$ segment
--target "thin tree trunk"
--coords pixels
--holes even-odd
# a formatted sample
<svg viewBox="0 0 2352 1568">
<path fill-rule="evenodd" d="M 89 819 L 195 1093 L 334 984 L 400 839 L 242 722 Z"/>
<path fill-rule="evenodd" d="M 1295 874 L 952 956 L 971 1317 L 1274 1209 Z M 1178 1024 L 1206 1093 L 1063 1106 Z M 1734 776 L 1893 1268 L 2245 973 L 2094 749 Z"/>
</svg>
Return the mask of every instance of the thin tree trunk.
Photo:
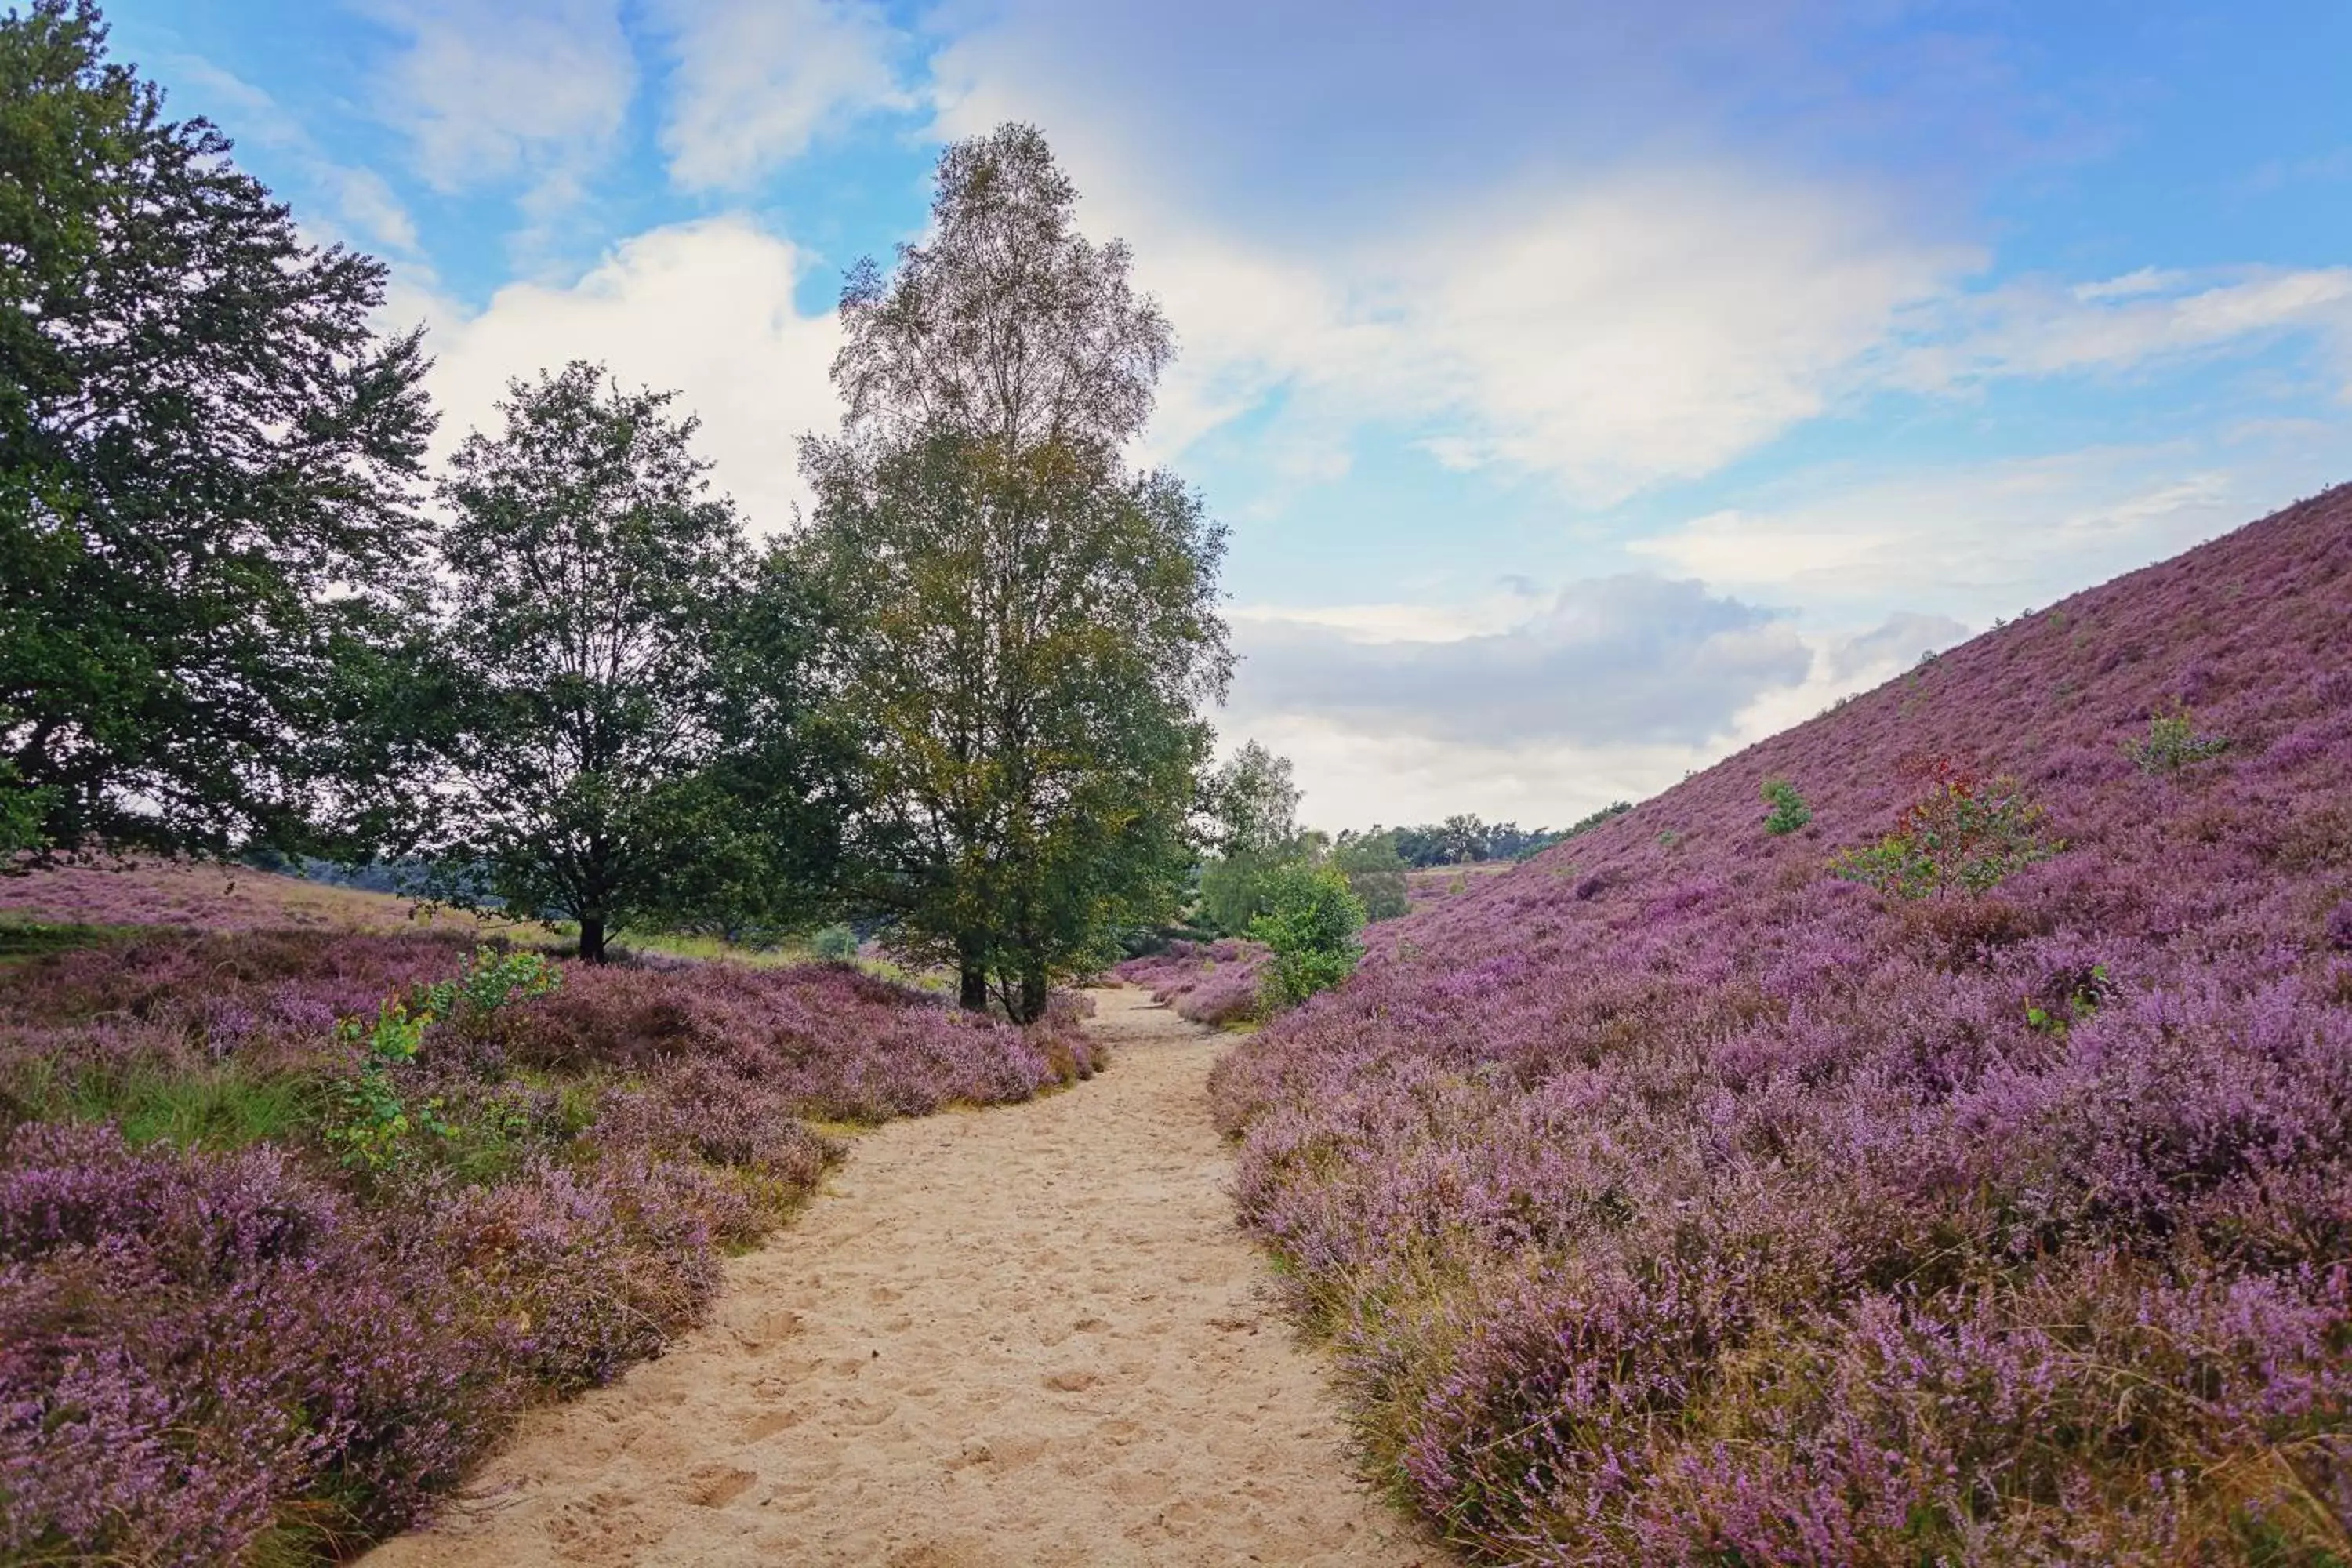
<svg viewBox="0 0 2352 1568">
<path fill-rule="evenodd" d="M 964 1011 L 985 1014 L 989 1005 L 989 989 L 988 973 L 976 942 L 964 942 L 960 948 L 960 1005 Z"/>
<path fill-rule="evenodd" d="M 1034 1022 L 1044 1015 L 1048 1002 L 1049 989 L 1046 974 L 1042 967 L 1024 968 L 1021 980 L 1019 1023 Z"/>
</svg>

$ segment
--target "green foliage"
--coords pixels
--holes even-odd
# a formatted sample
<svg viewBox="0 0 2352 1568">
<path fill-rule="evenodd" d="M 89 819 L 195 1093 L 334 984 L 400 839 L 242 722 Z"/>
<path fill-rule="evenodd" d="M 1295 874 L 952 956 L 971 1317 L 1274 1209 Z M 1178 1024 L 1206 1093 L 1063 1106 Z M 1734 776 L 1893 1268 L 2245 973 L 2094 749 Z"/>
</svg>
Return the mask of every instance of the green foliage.
<svg viewBox="0 0 2352 1568">
<path fill-rule="evenodd" d="M 27 785 L 13 759 L 0 758 L 0 875 L 8 875 L 28 866 L 27 853 L 50 848 L 52 842 L 43 827 L 55 803 L 56 791 Z M 0 710 L 0 734 L 11 728 L 5 710 Z"/>
<path fill-rule="evenodd" d="M 1948 762 L 1938 761 L 1928 767 L 1924 793 L 1905 809 L 1896 829 L 1872 846 L 1841 851 L 1831 863 L 1832 876 L 1866 884 L 1885 895 L 1908 900 L 1982 893 L 2026 866 L 2049 858 L 2065 847 L 2046 833 L 2046 813 L 2025 799 L 2015 780 L 1979 781 Z"/>
<path fill-rule="evenodd" d="M 329 1107 L 321 1127 L 321 1139 L 345 1166 L 381 1174 L 406 1163 L 415 1151 L 409 1136 L 413 1131 L 446 1133 L 437 1098 L 411 1106 L 394 1082 L 394 1072 L 413 1063 L 433 1017 L 399 1000 L 385 1000 L 373 1026 L 356 1018 L 344 1021 L 343 1035 L 362 1047 L 359 1069 L 328 1086 Z"/>
<path fill-rule="evenodd" d="M 1489 824 L 1475 815 L 1460 814 L 1447 817 L 1441 823 L 1391 829 L 1399 857 L 1412 868 L 1504 859 L 1528 860 L 1600 818 L 1588 818 L 1581 826 L 1560 832 L 1541 827 L 1528 830 L 1510 821 Z M 1380 836 L 1384 830 L 1375 825 L 1370 836 Z"/>
<path fill-rule="evenodd" d="M 689 449 L 697 421 L 670 414 L 671 394 L 619 389 L 599 368 L 575 362 L 556 374 L 510 384 L 499 435 L 471 434 L 457 451 L 444 491 L 451 519 L 438 539 L 451 600 L 406 673 L 403 703 L 409 742 L 430 760 L 429 787 L 417 791 L 411 841 L 446 871 L 435 890 L 456 903 L 577 924 L 580 957 L 601 962 L 609 937 L 634 923 L 680 923 L 703 904 L 728 904 L 761 878 L 761 842 L 738 818 L 735 800 L 709 771 L 720 752 L 719 650 L 745 592 L 751 560 L 730 502 L 707 494 L 706 467 Z"/>
<path fill-rule="evenodd" d="M 2192 763 L 2221 753 L 2230 743 L 2225 737 L 2197 734 L 2190 714 L 2185 708 L 2152 715 L 2145 735 L 2125 741 L 2124 752 L 2142 773 L 2153 775 L 2170 774 Z"/>
<path fill-rule="evenodd" d="M 93 6 L 41 0 L 0 17 L 0 851 L 109 843 L 217 852 L 257 837 L 293 839 L 348 805 L 327 775 L 329 738 L 343 717 L 341 671 L 398 626 L 413 596 L 418 522 L 410 496 L 431 424 L 418 335 L 380 340 L 373 325 L 387 272 L 373 258 L 306 244 L 292 216 L 229 159 L 230 143 L 203 120 L 167 121 L 160 89 L 106 57 L 106 32 Z"/>
<path fill-rule="evenodd" d="M 1222 935 L 1237 936 L 1246 933 L 1252 922 L 1269 907 L 1268 880 L 1276 870 L 1291 862 L 1291 857 L 1282 849 L 1265 852 L 1243 850 L 1212 858 L 1201 868 L 1198 896 L 1198 918 L 1202 924 Z"/>
<path fill-rule="evenodd" d="M 1279 856 L 1297 835 L 1297 811 L 1302 796 L 1295 783 L 1293 763 L 1254 740 L 1246 742 L 1203 783 L 1203 809 L 1209 822 L 1207 839 L 1212 849 L 1220 856 Z"/>
<path fill-rule="evenodd" d="M 1409 912 L 1408 867 L 1397 849 L 1395 831 L 1388 830 L 1359 835 L 1343 832 L 1329 855 L 1329 864 L 1341 873 L 1362 907 L 1368 922 L 1399 918 Z"/>
<path fill-rule="evenodd" d="M 1600 808 L 1576 822 L 1559 836 L 1563 839 L 1571 838 L 1589 831 L 1617 816 L 1633 810 L 1633 803 L 1618 801 Z"/>
<path fill-rule="evenodd" d="M 1117 931 L 1172 916 L 1194 857 L 1190 819 L 1211 735 L 1197 709 L 1224 693 L 1232 664 L 1215 604 L 1225 532 L 1172 474 L 1129 472 L 1122 455 L 1147 418 L 1172 339 L 1155 306 L 1131 292 L 1124 247 L 1094 247 L 1074 228 L 1075 193 L 1035 130 L 1009 126 L 942 153 L 929 238 L 902 249 L 892 274 L 861 263 L 842 297 L 843 346 L 833 371 L 847 407 L 841 435 L 804 440 L 802 465 L 817 501 L 809 528 L 778 552 L 824 607 L 827 692 L 816 721 L 855 754 L 840 856 L 847 900 L 889 914 L 887 941 L 907 961 L 953 966 L 966 1007 L 987 1006 L 992 988 L 1016 1020 L 1041 1016 L 1053 976 L 1089 971 L 1117 955 Z"/>
<path fill-rule="evenodd" d="M 1765 780 L 1761 787 L 1761 795 L 1771 808 L 1764 819 L 1765 829 L 1769 835 L 1782 836 L 1797 831 L 1811 822 L 1812 815 L 1809 805 L 1790 782 L 1780 777 Z"/>
<path fill-rule="evenodd" d="M 416 1059 L 429 1027 L 444 1023 L 461 1030 L 478 1029 L 490 1016 L 513 1003 L 548 994 L 561 986 L 561 971 L 536 953 L 499 952 L 478 947 L 466 971 L 457 980 L 416 985 L 404 997 L 385 999 L 373 1023 L 356 1017 L 343 1021 L 342 1036 L 361 1047 L 357 1071 L 329 1085 L 329 1109 L 321 1128 L 321 1139 L 346 1166 L 381 1175 L 407 1164 L 417 1152 L 411 1133 L 423 1132 L 446 1139 L 453 1132 L 437 1098 L 417 1102 L 402 1094 L 397 1079 Z"/>
<path fill-rule="evenodd" d="M 2100 963 L 2063 987 L 2063 995 L 2054 1005 L 2045 1006 L 2040 1002 L 2029 1002 L 2025 1013 L 2029 1027 L 2063 1038 L 2074 1025 L 2095 1016 L 2100 1005 L 2112 994 L 2114 988 L 2107 966 Z"/>
<path fill-rule="evenodd" d="M 825 927 L 815 932 L 812 942 L 812 948 L 815 957 L 824 962 L 852 962 L 859 955 L 860 942 L 856 932 L 846 925 L 834 924 Z"/>
<path fill-rule="evenodd" d="M 1363 953 L 1356 935 L 1365 922 L 1365 912 L 1342 874 L 1335 867 L 1293 864 L 1277 868 L 1268 879 L 1268 910 L 1250 927 L 1250 935 L 1272 950 L 1265 981 L 1268 1004 L 1277 1008 L 1295 1005 L 1321 991 L 1336 986 L 1353 973 Z"/>
</svg>

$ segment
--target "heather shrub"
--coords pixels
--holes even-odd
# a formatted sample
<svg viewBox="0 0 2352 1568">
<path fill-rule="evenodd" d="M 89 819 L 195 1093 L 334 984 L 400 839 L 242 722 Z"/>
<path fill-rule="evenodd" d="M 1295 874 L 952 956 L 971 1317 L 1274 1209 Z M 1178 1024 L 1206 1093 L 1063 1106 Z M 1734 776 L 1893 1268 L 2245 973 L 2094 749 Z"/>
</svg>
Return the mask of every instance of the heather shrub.
<svg viewBox="0 0 2352 1568">
<path fill-rule="evenodd" d="M 450 1299 L 436 1276 L 380 1245 L 351 1206 L 270 1148 L 223 1153 L 130 1149 L 110 1127 L 17 1127 L 0 1152 L 0 1527 L 11 1553 L 198 1563 L 231 1560 L 278 1525 L 288 1504 L 308 1492 L 320 1506 L 291 1514 L 319 1532 L 364 1534 L 405 1520 L 427 1489 L 451 1483 L 488 1429 L 483 1406 L 502 1404 L 495 1368 L 462 1325 L 449 1321 Z"/>
<path fill-rule="evenodd" d="M 1218 1065 L 1212 1103 L 1242 1144 L 1235 1192 L 1246 1223 L 1282 1256 L 1293 1307 L 1336 1348 L 1349 1417 L 1373 1474 L 1479 1561 L 1713 1564 L 2344 1563 L 2352 1558 L 2352 682 L 2334 667 L 2352 607 L 2352 490 L 2341 491 L 1988 636 L 1583 834 L 1534 868 L 1366 932 L 1368 957 L 1345 989 L 1276 1019 Z M 2166 712 L 2189 669 L 2207 726 L 2274 765 L 2142 771 L 2115 716 Z M 1815 826 L 1855 851 L 1822 879 L 1755 828 L 1758 778 L 1805 778 Z"/>
<path fill-rule="evenodd" d="M 1266 998 L 1272 1007 L 1290 1006 L 1341 983 L 1353 972 L 1363 952 L 1355 935 L 1365 924 L 1364 910 L 1343 874 L 1334 868 L 1296 865 L 1280 868 L 1266 879 L 1267 910 L 1252 922 L 1250 936 L 1265 945 L 1271 956 L 1265 973 Z"/>
<path fill-rule="evenodd" d="M 1128 960 L 1112 971 L 1118 979 L 1141 986 L 1184 1018 L 1215 1027 L 1234 1026 L 1256 1017 L 1263 1005 L 1263 973 L 1268 953 L 1261 945 L 1227 939 L 1210 943 L 1173 941 L 1163 952 Z"/>
<path fill-rule="evenodd" d="M 460 937 L 277 933 L 152 932 L 33 958 L 0 973 L 0 1560 L 203 1563 L 340 1554 L 426 1511 L 530 1401 L 608 1380 L 700 1316 L 718 1287 L 719 1252 L 756 1242 L 811 1191 L 838 1148 L 809 1129 L 807 1117 L 872 1119 L 1024 1097 L 1100 1065 L 1071 1003 L 1026 1031 L 983 1021 L 848 968 L 557 968 L 534 953 L 473 948 Z"/>
</svg>

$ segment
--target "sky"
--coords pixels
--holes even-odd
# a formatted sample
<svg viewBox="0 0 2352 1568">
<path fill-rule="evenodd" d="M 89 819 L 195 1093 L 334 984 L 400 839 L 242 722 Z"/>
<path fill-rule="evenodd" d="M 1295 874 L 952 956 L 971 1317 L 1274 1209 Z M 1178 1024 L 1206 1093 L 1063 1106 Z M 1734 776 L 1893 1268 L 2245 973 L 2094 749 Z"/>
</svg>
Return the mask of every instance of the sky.
<svg viewBox="0 0 2352 1568">
<path fill-rule="evenodd" d="M 314 237 L 373 251 L 394 268 L 386 325 L 427 324 L 445 454 L 518 376 L 588 357 L 629 383 L 675 388 L 703 421 L 698 445 L 757 533 L 788 530 L 803 500 L 793 438 L 839 417 L 827 374 L 843 272 L 922 234 L 939 147 L 1012 119 L 1039 125 L 1081 190 L 1081 228 L 1128 240 L 1181 345 L 1139 454 L 1181 474 L 1232 531 L 1224 577 L 1240 668 L 1217 726 L 1225 747 L 1254 737 L 1295 759 L 1308 822 L 1330 829 L 1455 814 L 1560 826 L 1611 799 L 1638 799 L 1946 646 L 2352 476 L 2352 5 L 2044 0 L 114 0 L 113 48 L 166 88 L 170 112 L 211 118 Z"/>
</svg>

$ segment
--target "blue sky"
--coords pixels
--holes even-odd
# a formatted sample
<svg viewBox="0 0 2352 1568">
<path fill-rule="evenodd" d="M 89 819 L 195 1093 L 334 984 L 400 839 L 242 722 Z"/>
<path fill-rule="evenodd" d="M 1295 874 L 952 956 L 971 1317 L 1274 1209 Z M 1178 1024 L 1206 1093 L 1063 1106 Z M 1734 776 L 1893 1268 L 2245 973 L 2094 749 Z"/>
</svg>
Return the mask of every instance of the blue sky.
<svg viewBox="0 0 2352 1568">
<path fill-rule="evenodd" d="M 166 85 L 173 110 L 213 117 L 312 232 L 374 249 L 395 267 L 391 318 L 429 322 L 447 441 L 483 420 L 506 377 L 582 355 L 687 395 L 723 485 L 761 531 L 787 526 L 799 496 L 792 437 L 835 416 L 824 374 L 842 268 L 919 232 L 938 145 L 1010 118 L 1040 123 L 1081 186 L 1087 228 L 1128 238 L 1181 342 L 1144 456 L 1177 468 L 1232 527 L 1231 606 L 1244 664 L 1220 729 L 1296 757 L 1311 820 L 1331 826 L 1467 811 L 1556 824 L 1659 786 L 1968 634 L 2352 476 L 2352 5 L 1695 0 L 1678 4 L 1018 0 L 910 6 L 809 0 L 117 0 L 114 47 Z"/>
</svg>

